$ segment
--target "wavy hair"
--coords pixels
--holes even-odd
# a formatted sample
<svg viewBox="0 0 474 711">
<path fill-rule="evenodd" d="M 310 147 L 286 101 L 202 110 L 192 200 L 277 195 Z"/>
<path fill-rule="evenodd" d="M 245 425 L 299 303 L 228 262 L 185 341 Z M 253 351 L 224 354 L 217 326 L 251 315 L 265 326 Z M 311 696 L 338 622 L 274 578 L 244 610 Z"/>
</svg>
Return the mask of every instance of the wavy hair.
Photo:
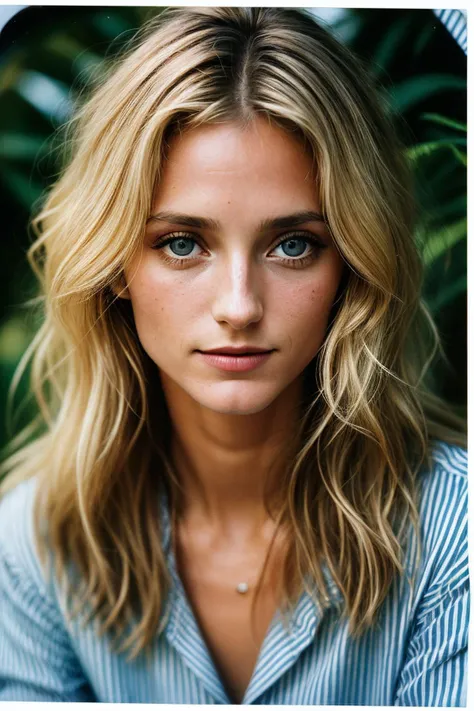
<svg viewBox="0 0 474 711">
<path fill-rule="evenodd" d="M 39 282 L 45 318 L 19 367 L 18 379 L 31 361 L 31 384 L 40 415 L 12 443 L 3 491 L 34 475 L 39 481 L 35 506 L 36 537 L 43 561 L 52 550 L 57 574 L 67 585 L 70 562 L 80 572 L 80 586 L 74 588 L 74 614 L 85 610 L 100 623 L 100 633 L 113 632 L 132 657 L 147 648 L 163 627 L 163 614 L 170 585 L 157 502 L 163 492 L 169 495 L 173 512 L 179 506 L 179 482 L 168 448 L 171 425 L 156 366 L 140 346 L 129 301 L 117 298 L 126 268 L 140 251 L 169 136 L 202 125 L 232 120 L 246 126 L 258 115 L 304 139 L 304 146 L 314 158 L 321 206 L 346 269 L 323 346 L 306 371 L 306 388 L 297 446 L 289 460 L 276 511 L 290 541 L 284 564 L 284 606 L 288 609 L 307 585 L 318 605 L 324 605 L 327 592 L 322 566 L 324 560 L 343 595 L 351 634 L 358 635 L 373 622 L 395 576 L 404 573 L 404 533 L 411 524 L 418 533 L 417 474 L 429 460 L 433 439 L 464 443 L 459 421 L 424 384 L 426 368 L 440 344 L 434 324 L 421 300 L 422 264 L 413 240 L 415 212 L 409 171 L 384 104 L 363 65 L 307 12 L 293 9 L 219 7 L 166 9 L 145 25 L 77 112 L 68 129 L 68 160 L 33 223 L 36 238 L 27 255 Z"/>
</svg>

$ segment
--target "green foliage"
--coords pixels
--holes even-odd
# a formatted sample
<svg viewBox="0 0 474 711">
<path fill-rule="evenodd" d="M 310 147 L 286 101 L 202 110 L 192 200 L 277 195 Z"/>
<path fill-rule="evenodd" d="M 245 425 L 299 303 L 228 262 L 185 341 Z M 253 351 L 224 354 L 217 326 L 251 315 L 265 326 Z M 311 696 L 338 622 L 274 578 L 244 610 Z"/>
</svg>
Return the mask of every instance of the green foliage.
<svg viewBox="0 0 474 711">
<path fill-rule="evenodd" d="M 458 242 L 466 238 L 467 224 L 467 218 L 462 219 L 441 229 L 441 230 L 428 232 L 424 235 L 422 252 L 425 266 L 428 267 L 449 250 Z"/>
<path fill-rule="evenodd" d="M 446 74 L 427 74 L 417 76 L 409 77 L 393 87 L 391 91 L 391 100 L 394 110 L 403 113 L 422 103 L 436 94 L 461 90 L 466 91 L 466 81 L 454 75 Z"/>
<path fill-rule="evenodd" d="M 425 121 L 442 128 L 442 133 L 434 140 L 419 143 L 409 148 L 407 153 L 420 184 L 424 181 L 427 169 L 431 174 L 431 197 L 425 204 L 418 228 L 417 236 L 420 243 L 427 273 L 426 300 L 434 313 L 456 301 L 466 291 L 467 283 L 466 274 L 467 268 L 466 259 L 467 255 L 466 180 L 467 152 L 466 124 L 439 114 L 425 113 L 420 116 Z M 454 248 L 459 246 L 463 249 L 457 251 L 458 257 L 457 273 L 453 271 L 452 278 L 443 279 Z M 441 180 L 436 177 L 440 174 L 445 175 L 448 168 L 451 179 L 458 189 L 453 191 L 448 191 Z M 436 289 L 428 288 L 434 284 L 438 284 Z"/>
<path fill-rule="evenodd" d="M 467 278 L 467 220 L 466 56 L 431 10 L 348 10 L 340 25 L 341 33 L 347 32 L 347 43 L 361 56 L 385 93 L 387 109 L 393 115 L 407 147 L 406 154 L 414 174 L 419 216 L 415 236 L 425 263 L 424 298 L 434 317 L 441 334 L 445 353 L 450 364 L 448 369 L 440 362 L 434 364 L 429 378 L 442 396 L 456 405 L 461 414 L 466 414 Z"/>
</svg>

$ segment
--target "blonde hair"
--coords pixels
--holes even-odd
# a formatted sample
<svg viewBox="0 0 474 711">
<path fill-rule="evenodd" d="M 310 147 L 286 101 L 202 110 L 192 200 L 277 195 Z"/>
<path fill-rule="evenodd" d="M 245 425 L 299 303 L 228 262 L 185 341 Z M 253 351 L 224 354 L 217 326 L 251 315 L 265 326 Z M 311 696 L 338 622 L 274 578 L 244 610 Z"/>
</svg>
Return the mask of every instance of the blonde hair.
<svg viewBox="0 0 474 711">
<path fill-rule="evenodd" d="M 171 583 L 163 549 L 158 500 L 165 491 L 177 507 L 179 483 L 168 452 L 170 423 L 156 368 L 139 343 L 129 301 L 117 298 L 124 269 L 140 251 L 168 136 L 203 124 L 236 120 L 246 125 L 258 115 L 303 138 L 317 165 L 321 207 L 347 268 L 324 344 L 305 374 L 307 387 L 297 447 L 289 461 L 277 508 L 280 524 L 288 529 L 290 545 L 285 561 L 285 601 L 289 607 L 311 577 L 321 606 L 327 592 L 321 564 L 325 560 L 344 598 L 352 635 L 372 624 L 395 576 L 404 572 L 403 534 L 410 520 L 417 532 L 417 472 L 428 462 L 432 439 L 463 443 L 458 421 L 422 383 L 427 366 L 439 345 L 436 329 L 420 297 L 422 265 L 413 242 L 414 209 L 410 177 L 386 111 L 361 64 L 306 12 L 290 8 L 167 8 L 144 27 L 119 64 L 113 67 L 74 118 L 68 140 L 70 159 L 34 222 L 37 237 L 27 256 L 41 284 L 45 319 L 21 364 L 18 378 L 32 360 L 32 386 L 41 414 L 12 444 L 3 491 L 34 475 L 39 481 L 36 509 L 36 533 L 41 556 L 53 550 L 57 574 L 67 582 L 66 568 L 72 560 L 80 574 L 75 613 L 87 606 L 103 632 L 114 631 L 134 657 L 163 629 L 163 607 Z M 39 528 L 47 521 L 47 537 Z"/>
</svg>

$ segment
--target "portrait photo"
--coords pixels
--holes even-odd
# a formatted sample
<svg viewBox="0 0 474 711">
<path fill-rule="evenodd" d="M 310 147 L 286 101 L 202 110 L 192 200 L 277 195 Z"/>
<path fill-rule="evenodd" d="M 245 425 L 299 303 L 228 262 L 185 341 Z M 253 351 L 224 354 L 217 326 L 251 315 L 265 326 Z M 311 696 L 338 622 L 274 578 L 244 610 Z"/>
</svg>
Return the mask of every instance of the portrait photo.
<svg viewBox="0 0 474 711">
<path fill-rule="evenodd" d="M 24 702 L 235 705 L 469 707 L 467 667 L 470 605 L 468 543 L 467 342 L 467 16 L 462 9 L 167 5 L 0 5 L 0 202 L 2 209 L 0 359 L 0 702 Z"/>
</svg>

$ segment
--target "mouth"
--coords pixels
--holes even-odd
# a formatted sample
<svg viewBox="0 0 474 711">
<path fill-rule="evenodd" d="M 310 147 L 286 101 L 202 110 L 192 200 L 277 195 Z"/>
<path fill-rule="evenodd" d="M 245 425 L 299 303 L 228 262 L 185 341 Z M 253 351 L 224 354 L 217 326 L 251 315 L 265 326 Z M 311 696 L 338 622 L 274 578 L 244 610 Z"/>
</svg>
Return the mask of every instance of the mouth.
<svg viewBox="0 0 474 711">
<path fill-rule="evenodd" d="M 251 371 L 264 364 L 275 349 L 267 350 L 240 350 L 240 352 L 229 350 L 219 350 L 211 351 L 197 351 L 208 365 L 223 371 L 242 372 Z"/>
</svg>

